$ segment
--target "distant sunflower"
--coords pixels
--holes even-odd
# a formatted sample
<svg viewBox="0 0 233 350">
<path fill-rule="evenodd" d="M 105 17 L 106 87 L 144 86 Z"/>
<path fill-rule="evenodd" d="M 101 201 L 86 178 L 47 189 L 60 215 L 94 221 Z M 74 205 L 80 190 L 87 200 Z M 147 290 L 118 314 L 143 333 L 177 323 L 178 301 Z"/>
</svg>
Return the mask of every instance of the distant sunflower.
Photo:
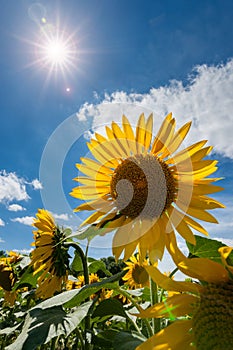
<svg viewBox="0 0 233 350">
<path fill-rule="evenodd" d="M 87 210 L 94 211 L 82 224 L 97 224 L 97 228 L 105 228 L 104 232 L 116 230 L 112 244 L 113 253 L 117 260 L 124 251 L 124 260 L 128 259 L 138 247 L 142 261 L 147 254 L 152 262 L 162 258 L 165 246 L 165 235 L 174 229 L 188 242 L 195 244 L 195 240 L 191 227 L 207 236 L 207 231 L 196 221 L 192 217 L 205 221 L 217 223 L 217 220 L 206 210 L 225 207 L 220 203 L 206 195 L 222 190 L 221 187 L 211 184 L 220 179 L 207 177 L 216 171 L 217 161 L 204 159 L 211 151 L 211 146 L 204 147 L 206 140 L 198 142 L 176 153 L 190 129 L 191 122 L 187 123 L 175 132 L 175 120 L 170 113 L 164 120 L 152 143 L 153 116 L 151 114 L 147 121 L 142 113 L 138 121 L 135 135 L 128 120 L 124 115 L 122 119 L 122 129 L 113 121 L 111 127 L 106 127 L 106 137 L 96 133 L 94 138 L 87 144 L 95 160 L 87 158 L 81 158 L 82 164 L 77 164 L 78 170 L 85 175 L 74 178 L 80 184 L 72 190 L 71 195 L 86 202 L 77 207 L 75 211 Z"/>
<path fill-rule="evenodd" d="M 12 291 L 13 288 L 17 279 L 17 275 L 15 271 L 14 270 L 14 265 L 22 259 L 22 255 L 21 257 L 20 254 L 11 251 L 7 257 L 4 257 L 0 258 L 0 286 L 4 291 L 4 301 L 10 305 L 13 305 L 16 299 L 17 293 L 16 291 Z"/>
<path fill-rule="evenodd" d="M 34 242 L 31 244 L 36 247 L 31 254 L 31 264 L 34 269 L 34 275 L 41 273 L 37 280 L 38 286 L 36 293 L 37 297 L 44 298 L 49 298 L 56 292 L 60 292 L 63 284 L 67 279 L 67 273 L 69 265 L 69 259 L 68 248 L 64 246 L 63 241 L 65 237 L 64 233 L 57 227 L 51 214 L 47 210 L 39 209 L 33 224 L 38 230 L 34 232 Z"/>
<path fill-rule="evenodd" d="M 69 290 L 74 289 L 78 289 L 82 288 L 85 284 L 85 280 L 84 275 L 79 275 L 81 276 L 78 276 L 77 280 L 68 280 L 66 284 L 66 289 Z M 93 300 L 97 295 L 100 301 L 101 300 L 102 300 L 110 298 L 112 296 L 113 292 L 112 290 L 105 289 L 101 289 L 97 294 L 93 294 L 91 297 Z M 99 276 L 95 273 L 91 273 L 90 275 L 89 273 L 89 284 L 94 284 L 92 283 L 100 282 L 100 280 Z"/>
<path fill-rule="evenodd" d="M 182 254 L 177 247 L 174 234 L 172 233 L 170 243 L 169 243 L 172 255 L 180 270 L 189 276 L 204 282 L 202 285 L 196 283 L 188 282 L 175 281 L 161 273 L 156 267 L 148 266 L 147 271 L 152 278 L 161 288 L 183 293 L 174 295 L 171 297 L 167 298 L 165 302 L 158 303 L 145 310 L 142 310 L 138 316 L 142 318 L 149 318 L 172 317 L 176 320 L 167 327 L 163 329 L 135 349 L 138 350 L 155 350 L 159 349 L 168 350 L 232 350 L 233 338 L 233 266 L 228 266 L 227 259 L 233 248 L 229 247 L 223 247 L 219 249 L 222 259 L 223 265 L 206 258 L 196 258 L 188 259 Z"/>
<path fill-rule="evenodd" d="M 127 271 L 127 272 L 122 279 L 129 287 L 129 288 L 134 289 L 141 288 L 147 286 L 149 286 L 149 275 L 145 267 L 150 265 L 149 264 L 148 259 L 143 259 L 145 260 L 141 263 L 139 259 L 138 254 L 134 256 L 130 257 L 129 261 L 126 262 L 126 267 L 123 269 Z"/>
</svg>

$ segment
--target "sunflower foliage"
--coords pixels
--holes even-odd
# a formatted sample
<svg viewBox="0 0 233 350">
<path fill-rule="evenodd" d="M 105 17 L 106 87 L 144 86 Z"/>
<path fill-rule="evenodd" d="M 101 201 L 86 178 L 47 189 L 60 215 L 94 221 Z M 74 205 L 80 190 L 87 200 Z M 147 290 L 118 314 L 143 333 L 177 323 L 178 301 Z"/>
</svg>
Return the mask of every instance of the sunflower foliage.
<svg viewBox="0 0 233 350">
<path fill-rule="evenodd" d="M 84 271 L 80 254 L 80 248 L 73 255 L 69 255 L 69 265 L 66 272 L 66 278 L 60 291 L 54 291 L 53 295 L 47 298 L 38 297 L 37 292 L 43 271 L 35 272 L 31 258 L 27 256 L 6 255 L 2 258 L 14 272 L 14 282 L 10 291 L 5 290 L 6 286 L 6 276 L 1 275 L 1 320 L 0 339 L 1 349 L 13 350 L 28 349 L 114 349 L 144 349 L 143 346 L 154 333 L 152 317 L 144 317 L 143 313 L 151 308 L 151 286 L 149 282 L 149 270 L 143 268 L 154 268 L 145 260 L 140 263 L 138 254 L 134 254 L 127 262 L 117 261 L 112 257 L 97 259 L 86 257 L 86 263 L 89 275 L 89 283 L 85 284 L 83 275 Z M 222 242 L 195 235 L 196 245 L 187 244 L 189 251 L 189 259 L 209 259 L 213 262 L 222 265 L 218 249 L 226 247 Z M 157 290 L 158 302 L 162 302 L 166 306 L 164 316 L 159 319 L 161 328 L 166 328 L 181 319 L 188 319 L 188 314 L 178 318 L 170 304 L 165 301 L 179 294 L 176 290 L 171 293 L 160 286 Z M 78 244 L 75 240 L 67 239 L 66 251 Z M 227 259 L 229 266 L 233 266 L 233 255 L 231 252 Z M 10 293 L 14 294 L 14 301 L 7 295 Z M 192 278 L 185 281 L 194 285 Z M 206 282 L 199 281 L 200 285 Z M 61 259 L 65 260 L 62 254 Z"/>
<path fill-rule="evenodd" d="M 74 210 L 94 211 L 83 223 L 84 228 L 80 227 L 77 233 L 58 225 L 50 212 L 39 208 L 33 223 L 33 248 L 29 256 L 13 252 L 1 252 L 0 263 L 0 350 L 45 350 L 49 349 L 68 350 L 159 350 L 232 350 L 233 338 L 233 248 L 207 237 L 208 233 L 199 222 L 206 221 L 213 223 L 217 221 L 207 210 L 224 207 L 220 202 L 207 196 L 222 189 L 212 184 L 219 178 L 207 178 L 217 169 L 215 161 L 205 159 L 212 147 L 203 147 L 207 141 L 201 141 L 181 151 L 177 150 L 189 131 L 190 122 L 176 131 L 174 119 L 170 113 L 163 122 L 156 137 L 152 140 L 153 115 L 146 120 L 143 114 L 139 117 L 135 134 L 126 116 L 122 117 L 122 128 L 113 122 L 111 126 L 106 128 L 106 137 L 98 134 L 89 142 L 89 149 L 96 160 L 84 158 L 77 168 L 86 176 L 79 176 L 74 180 L 80 183 L 71 193 L 73 197 L 87 201 Z M 88 255 L 88 245 L 97 236 L 102 236 L 114 231 L 112 246 L 113 256 L 96 259 Z M 174 262 L 174 271 L 161 272 L 159 261 L 164 259 L 165 248 Z M 177 241 L 177 232 L 187 244 L 188 255 L 182 252 Z M 127 203 L 130 187 L 133 191 L 131 202 Z M 194 235 L 192 229 L 207 236 Z M 85 251 L 80 247 L 83 242 L 87 243 Z M 151 184 L 147 183 L 146 175 L 150 178 Z M 150 198 L 147 204 L 147 194 Z"/>
</svg>

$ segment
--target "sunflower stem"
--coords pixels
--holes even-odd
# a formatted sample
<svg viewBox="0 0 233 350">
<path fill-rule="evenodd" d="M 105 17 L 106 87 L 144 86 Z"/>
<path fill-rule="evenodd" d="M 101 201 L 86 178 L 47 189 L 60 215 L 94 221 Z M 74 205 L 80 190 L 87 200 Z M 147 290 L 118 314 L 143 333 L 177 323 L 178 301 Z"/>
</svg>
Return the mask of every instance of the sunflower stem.
<svg viewBox="0 0 233 350">
<path fill-rule="evenodd" d="M 83 269 L 84 281 L 85 285 L 89 284 L 89 274 L 88 270 L 87 257 L 84 253 L 80 246 L 75 242 L 65 242 L 64 244 L 69 247 L 73 247 L 79 255 L 82 261 Z M 91 350 L 92 347 L 90 342 L 89 335 L 91 331 L 91 319 L 90 315 L 87 315 L 85 318 L 85 350 Z M 90 299 L 91 298 L 87 298 L 86 301 L 89 301 Z"/>
<path fill-rule="evenodd" d="M 158 303 L 159 301 L 158 287 L 156 283 L 150 277 L 150 292 L 151 306 L 152 306 Z M 153 333 L 155 334 L 160 331 L 161 327 L 161 324 L 160 319 L 152 318 L 152 323 Z"/>
<path fill-rule="evenodd" d="M 120 294 L 124 296 L 128 299 L 129 299 L 133 306 L 135 306 L 139 312 L 141 312 L 141 308 L 140 307 L 135 301 L 131 295 L 122 289 L 120 287 L 118 290 Z M 149 338 L 150 337 L 153 336 L 153 331 L 148 320 L 148 319 L 144 318 L 146 319 L 142 319 L 147 329 Z M 143 335 L 138 326 L 137 325 L 137 329 L 139 333 Z"/>
</svg>

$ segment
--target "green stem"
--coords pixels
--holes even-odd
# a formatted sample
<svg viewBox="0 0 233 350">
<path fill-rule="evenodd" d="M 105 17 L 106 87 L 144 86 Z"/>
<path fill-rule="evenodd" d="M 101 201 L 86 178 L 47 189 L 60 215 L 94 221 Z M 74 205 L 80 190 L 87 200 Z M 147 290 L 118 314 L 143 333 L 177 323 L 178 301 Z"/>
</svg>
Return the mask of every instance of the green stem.
<svg viewBox="0 0 233 350">
<path fill-rule="evenodd" d="M 75 333 L 76 332 L 78 338 L 80 341 L 81 345 L 81 349 L 84 350 L 85 350 L 85 343 L 81 332 L 78 327 L 75 329 Z M 78 350 L 78 341 L 77 343 L 77 350 Z"/>
<path fill-rule="evenodd" d="M 51 341 L 51 348 L 49 349 L 53 350 L 56 350 L 56 345 L 58 337 L 54 337 Z"/>
<path fill-rule="evenodd" d="M 158 303 L 159 302 L 158 287 L 156 283 L 150 277 L 150 288 L 151 306 L 152 306 Z M 161 323 L 159 318 L 152 318 L 153 333 L 155 334 L 160 331 L 161 327 Z"/>
<path fill-rule="evenodd" d="M 139 312 L 141 312 L 141 308 L 140 307 L 135 301 L 131 295 L 122 289 L 119 288 L 118 290 L 120 294 L 124 296 L 128 299 L 129 299 L 133 306 L 135 306 Z M 144 318 L 146 319 L 142 319 L 147 329 L 149 337 L 153 336 L 153 331 L 148 320 L 148 319 Z M 140 334 L 142 334 L 140 330 L 136 324 L 137 329 Z"/>
<path fill-rule="evenodd" d="M 77 243 L 73 242 L 65 242 L 64 245 L 69 247 L 73 247 L 79 254 L 82 261 L 83 268 L 84 280 L 85 284 L 89 284 L 89 275 L 88 270 L 87 259 L 83 251 L 79 245 Z"/>
<path fill-rule="evenodd" d="M 89 284 L 89 275 L 87 262 L 87 258 L 80 246 L 77 243 L 73 242 L 65 242 L 64 244 L 69 247 L 73 247 L 79 254 L 80 257 L 82 261 L 84 278 L 85 285 Z M 91 345 L 88 340 L 88 333 L 90 332 L 91 328 L 91 319 L 90 315 L 87 315 L 85 319 L 85 350 L 91 350 Z M 90 300 L 90 298 L 87 298 L 86 301 Z"/>
</svg>

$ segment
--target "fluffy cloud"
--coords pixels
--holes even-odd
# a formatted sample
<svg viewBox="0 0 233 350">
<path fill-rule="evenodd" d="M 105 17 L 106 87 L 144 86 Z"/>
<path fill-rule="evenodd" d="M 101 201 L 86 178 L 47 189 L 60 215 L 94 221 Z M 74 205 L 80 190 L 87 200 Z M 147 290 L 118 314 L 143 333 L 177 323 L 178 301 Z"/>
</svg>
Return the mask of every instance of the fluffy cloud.
<svg viewBox="0 0 233 350">
<path fill-rule="evenodd" d="M 39 190 L 43 188 L 43 187 L 39 180 L 38 179 L 34 179 L 31 183 L 31 184 L 35 190 Z"/>
<path fill-rule="evenodd" d="M 25 225 L 31 226 L 33 222 L 34 217 L 30 216 L 27 216 L 23 217 L 18 217 L 10 220 L 13 222 L 17 222 Z"/>
<path fill-rule="evenodd" d="M 0 226 L 5 226 L 5 222 L 0 218 Z"/>
<path fill-rule="evenodd" d="M 8 206 L 8 210 L 11 211 L 15 212 L 20 211 L 26 210 L 24 207 L 18 204 L 12 204 Z"/>
<path fill-rule="evenodd" d="M 12 172 L 8 173 L 4 170 L 0 172 L 0 202 L 7 202 L 15 200 L 20 201 L 24 200 L 28 200 L 30 198 L 26 190 L 25 181 L 23 178 L 19 177 L 14 173 Z"/>
<path fill-rule="evenodd" d="M 131 122 L 135 124 L 139 114 L 143 112 L 147 115 L 153 112 L 155 119 L 155 131 L 165 115 L 170 112 L 177 118 L 178 126 L 190 120 L 193 120 L 192 131 L 189 136 L 189 141 L 194 142 L 201 139 L 208 139 L 210 144 L 215 145 L 215 151 L 225 156 L 233 158 L 232 128 L 233 124 L 233 115 L 231 112 L 233 108 L 233 58 L 226 63 L 216 66 L 201 65 L 196 67 L 188 78 L 187 86 L 182 81 L 172 80 L 169 85 L 151 89 L 148 93 L 141 94 L 137 93 L 127 93 L 123 91 L 118 91 L 111 94 L 105 94 L 104 98 L 101 103 L 95 104 L 90 104 L 86 103 L 82 106 L 77 114 L 78 120 L 84 120 L 89 117 L 93 117 L 93 128 L 96 129 L 101 125 L 109 123 L 113 120 L 119 122 L 122 114 L 128 116 Z"/>
<path fill-rule="evenodd" d="M 68 221 L 69 219 L 69 218 L 68 214 L 60 214 L 52 213 L 53 217 L 58 220 Z"/>
</svg>

